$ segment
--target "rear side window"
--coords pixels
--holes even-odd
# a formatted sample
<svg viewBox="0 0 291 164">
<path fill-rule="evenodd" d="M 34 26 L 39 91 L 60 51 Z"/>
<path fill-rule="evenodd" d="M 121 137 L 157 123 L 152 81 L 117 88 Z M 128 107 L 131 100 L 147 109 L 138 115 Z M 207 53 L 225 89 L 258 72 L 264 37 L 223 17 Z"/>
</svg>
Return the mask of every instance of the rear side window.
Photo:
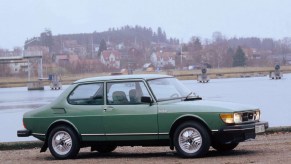
<svg viewBox="0 0 291 164">
<path fill-rule="evenodd" d="M 103 83 L 95 83 L 93 84 L 83 84 L 76 87 L 71 93 L 68 98 L 68 102 L 73 105 L 102 105 L 104 104 L 103 87 Z"/>
</svg>

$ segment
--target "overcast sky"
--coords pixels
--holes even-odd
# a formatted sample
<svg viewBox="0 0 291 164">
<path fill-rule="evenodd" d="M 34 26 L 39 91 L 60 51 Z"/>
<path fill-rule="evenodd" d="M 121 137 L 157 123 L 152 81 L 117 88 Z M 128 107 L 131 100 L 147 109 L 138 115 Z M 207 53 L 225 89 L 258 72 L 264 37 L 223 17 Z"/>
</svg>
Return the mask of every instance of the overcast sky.
<svg viewBox="0 0 291 164">
<path fill-rule="evenodd" d="M 163 28 L 168 36 L 183 39 L 184 42 L 188 41 L 191 36 L 198 36 L 202 38 L 211 38 L 213 32 L 219 31 L 227 37 L 246 37 L 250 36 L 261 37 L 269 37 L 277 39 L 285 37 L 291 37 L 291 0 L 0 0 L 0 48 L 11 49 L 16 46 L 23 46 L 25 39 L 37 36 L 47 28 L 51 30 L 54 35 L 60 34 L 81 33 L 90 33 L 94 31 L 101 32 L 106 30 L 111 27 L 118 28 L 125 25 L 135 26 L 136 25 L 151 27 L 155 31 L 159 26 Z"/>
</svg>

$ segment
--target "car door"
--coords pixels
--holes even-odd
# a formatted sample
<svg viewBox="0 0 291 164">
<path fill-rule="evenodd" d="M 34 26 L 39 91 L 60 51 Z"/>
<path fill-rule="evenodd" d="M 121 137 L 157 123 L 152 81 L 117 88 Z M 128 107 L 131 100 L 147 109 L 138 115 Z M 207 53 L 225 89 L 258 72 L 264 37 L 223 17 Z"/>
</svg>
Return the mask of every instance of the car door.
<svg viewBox="0 0 291 164">
<path fill-rule="evenodd" d="M 148 90 L 143 81 L 132 81 L 128 82 L 122 81 L 117 81 L 113 82 L 106 82 L 106 99 L 107 97 L 106 105 L 104 108 L 105 113 L 104 116 L 104 122 L 106 134 L 108 140 L 149 140 L 158 139 L 157 111 L 157 107 L 155 104 L 143 103 L 141 101 L 141 96 L 150 96 Z"/>
<path fill-rule="evenodd" d="M 102 141 L 106 140 L 103 120 L 104 110 L 104 82 L 96 83 L 82 84 L 77 86 L 69 95 L 67 99 L 68 100 L 68 104 L 66 108 L 68 108 L 69 115 L 66 119 L 73 123 L 78 130 L 82 137 L 82 140 L 87 141 Z"/>
</svg>

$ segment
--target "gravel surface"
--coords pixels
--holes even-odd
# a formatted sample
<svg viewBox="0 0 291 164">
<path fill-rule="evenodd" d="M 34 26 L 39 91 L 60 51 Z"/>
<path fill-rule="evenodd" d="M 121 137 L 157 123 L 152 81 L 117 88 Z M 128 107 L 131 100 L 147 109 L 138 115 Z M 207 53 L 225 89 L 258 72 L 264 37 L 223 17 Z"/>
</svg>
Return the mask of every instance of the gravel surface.
<svg viewBox="0 0 291 164">
<path fill-rule="evenodd" d="M 185 159 L 178 157 L 175 151 L 171 151 L 168 147 L 118 147 L 113 153 L 105 154 L 100 154 L 96 152 L 90 152 L 89 148 L 81 149 L 77 159 L 59 161 L 54 159 L 48 151 L 44 153 L 39 153 L 40 149 L 16 150 L 0 151 L 0 163 L 68 163 L 72 164 L 74 163 L 78 164 L 83 163 L 120 163 L 118 164 L 127 163 L 173 163 L 177 164 L 184 163 L 220 163 L 229 164 L 252 163 L 290 163 L 291 159 L 291 133 L 280 133 L 257 136 L 256 140 L 240 143 L 239 146 L 232 151 L 227 153 L 219 153 L 211 148 L 206 157 L 200 158 Z"/>
</svg>

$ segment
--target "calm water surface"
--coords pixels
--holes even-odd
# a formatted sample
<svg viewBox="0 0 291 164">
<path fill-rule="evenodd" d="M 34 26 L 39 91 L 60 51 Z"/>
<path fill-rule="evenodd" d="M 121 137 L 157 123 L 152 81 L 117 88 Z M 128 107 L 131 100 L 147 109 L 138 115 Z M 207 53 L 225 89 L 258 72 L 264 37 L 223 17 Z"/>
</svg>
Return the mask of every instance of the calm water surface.
<svg viewBox="0 0 291 164">
<path fill-rule="evenodd" d="M 271 126 L 291 126 L 291 101 L 290 103 L 291 95 L 291 74 L 286 74 L 282 80 L 271 80 L 267 77 L 242 78 L 222 79 L 216 79 L 212 80 L 208 83 L 198 83 L 192 80 L 182 81 L 185 85 L 195 92 L 204 99 L 222 101 L 228 101 L 258 106 L 262 112 L 262 116 L 261 120 L 267 120 Z M 64 89 L 56 91 L 55 90 L 51 90 L 46 86 L 44 91 L 27 91 L 27 87 L 21 87 L 17 88 L 0 88 L 0 142 L 22 141 L 29 140 L 36 140 L 32 137 L 26 138 L 17 138 L 16 131 L 23 128 L 22 123 L 22 115 L 26 112 L 49 103 L 55 99 L 58 95 L 62 93 Z"/>
</svg>

